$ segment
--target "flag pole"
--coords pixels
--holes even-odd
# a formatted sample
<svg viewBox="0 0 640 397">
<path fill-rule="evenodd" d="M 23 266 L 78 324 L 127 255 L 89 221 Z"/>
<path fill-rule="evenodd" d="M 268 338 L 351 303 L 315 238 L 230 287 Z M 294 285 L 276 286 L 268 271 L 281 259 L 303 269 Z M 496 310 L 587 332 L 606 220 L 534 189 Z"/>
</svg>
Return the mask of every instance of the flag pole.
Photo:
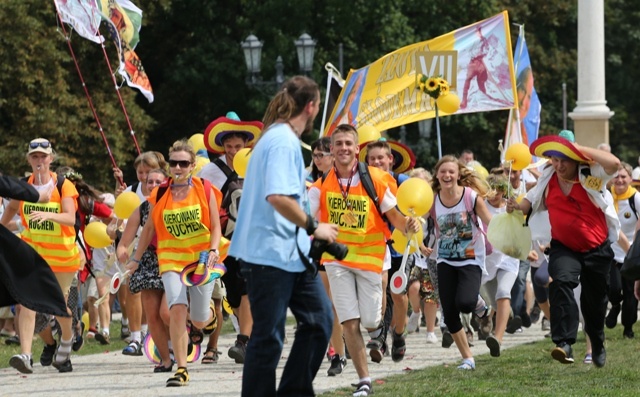
<svg viewBox="0 0 640 397">
<path fill-rule="evenodd" d="M 441 137 L 441 133 L 439 119 L 439 113 L 437 101 L 434 98 L 435 106 L 435 111 L 436 127 L 437 133 L 438 153 L 438 159 L 442 159 L 442 150 Z"/>
<path fill-rule="evenodd" d="M 105 45 L 103 39 L 101 45 L 105 61 L 108 67 L 113 84 L 119 100 L 120 105 L 122 110 L 129 129 L 130 134 L 134 142 L 138 155 L 141 155 L 141 151 L 132 126 L 127 110 L 120 92 L 120 88 L 117 83 L 109 58 L 107 54 Z"/>
<path fill-rule="evenodd" d="M 342 77 L 340 73 L 335 67 L 332 63 L 329 62 L 325 64 L 325 69 L 328 73 L 326 91 L 325 99 L 324 104 L 323 114 L 320 131 L 319 138 L 322 138 L 324 135 L 328 108 L 328 104 L 330 95 L 330 90 L 332 78 L 335 73 L 339 80 L 342 80 Z"/>
</svg>

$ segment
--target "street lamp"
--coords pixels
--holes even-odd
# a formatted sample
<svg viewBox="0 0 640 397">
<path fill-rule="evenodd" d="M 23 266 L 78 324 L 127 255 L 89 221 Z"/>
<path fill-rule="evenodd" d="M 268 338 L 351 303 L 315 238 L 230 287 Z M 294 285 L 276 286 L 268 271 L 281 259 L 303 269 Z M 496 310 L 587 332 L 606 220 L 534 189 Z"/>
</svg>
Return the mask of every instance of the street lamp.
<svg viewBox="0 0 640 397">
<path fill-rule="evenodd" d="M 248 74 L 246 82 L 249 86 L 257 89 L 269 95 L 276 91 L 285 80 L 284 71 L 284 67 L 282 57 L 278 56 L 275 63 L 276 76 L 271 80 L 263 80 L 260 74 L 261 70 L 261 58 L 263 43 L 255 35 L 251 34 L 241 43 L 245 58 Z M 316 42 L 307 34 L 303 33 L 298 39 L 294 41 L 297 51 L 298 58 L 301 74 L 309 75 L 313 69 L 313 59 Z"/>
</svg>

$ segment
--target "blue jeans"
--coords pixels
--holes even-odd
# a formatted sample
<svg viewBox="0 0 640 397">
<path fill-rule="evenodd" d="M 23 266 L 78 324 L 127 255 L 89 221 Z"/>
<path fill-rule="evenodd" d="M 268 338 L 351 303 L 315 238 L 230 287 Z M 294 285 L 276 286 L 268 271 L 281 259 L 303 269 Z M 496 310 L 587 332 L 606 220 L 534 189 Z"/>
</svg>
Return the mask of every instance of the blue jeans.
<svg viewBox="0 0 640 397">
<path fill-rule="evenodd" d="M 241 262 L 241 273 L 247 281 L 247 290 L 253 318 L 253 327 L 246 352 L 243 375 L 242 396 L 315 396 L 312 383 L 321 364 L 332 332 L 333 316 L 332 308 L 320 278 L 307 272 L 297 273 L 287 272 L 270 266 Z M 276 368 L 283 349 L 287 308 L 290 308 L 297 321 L 297 328 L 294 341 L 276 393 Z"/>
<path fill-rule="evenodd" d="M 513 316 L 520 316 L 526 303 L 525 302 L 524 297 L 526 286 L 526 282 L 527 274 L 530 268 L 530 263 L 527 261 L 520 261 L 519 268 L 518 276 L 512 288 L 511 293 L 511 307 L 513 311 Z"/>
</svg>

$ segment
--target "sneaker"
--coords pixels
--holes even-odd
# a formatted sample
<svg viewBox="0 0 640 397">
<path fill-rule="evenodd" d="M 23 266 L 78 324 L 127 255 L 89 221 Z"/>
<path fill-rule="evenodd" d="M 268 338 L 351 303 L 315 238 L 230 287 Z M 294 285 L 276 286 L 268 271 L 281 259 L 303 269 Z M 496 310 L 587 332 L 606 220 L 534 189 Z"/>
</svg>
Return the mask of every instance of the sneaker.
<svg viewBox="0 0 640 397">
<path fill-rule="evenodd" d="M 537 303 L 538 302 L 536 302 L 533 307 L 530 314 L 530 319 L 532 323 L 536 323 L 539 321 L 541 314 L 541 310 Z"/>
<path fill-rule="evenodd" d="M 435 344 L 438 342 L 438 338 L 435 332 L 427 332 L 426 341 L 427 344 Z"/>
<path fill-rule="evenodd" d="M 501 352 L 501 346 L 499 341 L 493 335 L 489 335 L 486 340 L 486 344 L 490 351 L 490 355 L 493 357 L 499 357 Z"/>
<path fill-rule="evenodd" d="M 520 316 L 521 316 L 522 326 L 526 328 L 528 328 L 531 326 L 532 322 L 529 314 L 524 310 L 523 310 Z"/>
<path fill-rule="evenodd" d="M 49 345 L 45 344 L 43 350 L 43 351 L 40 357 L 40 362 L 43 367 L 49 366 L 52 364 L 54 356 L 56 352 L 57 346 L 56 342 L 54 341 L 53 345 Z"/>
<path fill-rule="evenodd" d="M 609 312 L 606 317 L 605 322 L 606 327 L 610 329 L 613 329 L 617 324 L 618 320 L 618 316 L 621 310 L 621 305 L 619 304 L 613 304 Z"/>
<path fill-rule="evenodd" d="M 407 325 L 407 331 L 409 334 L 420 331 L 419 330 L 420 316 L 420 312 L 415 313 L 413 311 L 409 318 Z"/>
<path fill-rule="evenodd" d="M 394 362 L 398 362 L 402 361 L 405 355 L 406 351 L 405 334 L 397 335 L 393 329 L 393 340 L 391 352 L 391 357 Z"/>
<path fill-rule="evenodd" d="M 246 342 L 236 339 L 234 346 L 229 349 L 228 354 L 230 358 L 234 359 L 237 364 L 243 364 L 245 359 L 246 351 Z"/>
<path fill-rule="evenodd" d="M 173 377 L 169 378 L 166 382 L 166 387 L 170 387 L 187 386 L 189 381 L 189 375 L 185 367 L 179 367 Z"/>
<path fill-rule="evenodd" d="M 121 325 L 121 333 L 120 337 L 123 341 L 124 340 L 132 335 L 129 329 L 128 325 Z"/>
<path fill-rule="evenodd" d="M 363 381 L 365 382 L 360 382 L 357 384 L 352 384 L 352 386 L 356 387 L 356 389 L 351 396 L 356 397 L 365 397 L 369 396 L 373 394 L 373 390 L 370 382 Z"/>
<path fill-rule="evenodd" d="M 545 317 L 543 317 L 541 324 L 541 330 L 544 331 L 550 331 L 550 321 Z"/>
<path fill-rule="evenodd" d="M 518 329 L 522 326 L 522 321 L 521 317 L 517 315 L 512 318 L 509 319 L 507 326 L 505 330 L 507 333 L 512 334 L 516 333 Z"/>
<path fill-rule="evenodd" d="M 342 358 L 338 355 L 336 354 L 332 356 L 330 368 L 328 369 L 327 374 L 329 376 L 334 376 L 338 375 L 342 373 L 347 364 L 347 362 L 346 358 Z"/>
<path fill-rule="evenodd" d="M 133 341 L 121 351 L 123 355 L 134 356 L 141 356 L 143 355 L 142 348 L 140 342 L 136 341 Z"/>
<path fill-rule="evenodd" d="M 15 345 L 19 346 L 20 344 L 19 336 L 18 335 L 14 335 L 14 336 L 6 338 L 5 340 L 5 344 L 8 345 Z"/>
<path fill-rule="evenodd" d="M 80 332 L 75 335 L 73 344 L 72 345 L 72 350 L 77 352 L 81 349 L 84 343 L 83 332 L 84 334 L 84 329 L 85 325 L 81 321 L 80 326 L 81 327 Z"/>
<path fill-rule="evenodd" d="M 569 364 L 574 363 L 572 352 L 572 346 L 565 342 L 562 342 L 555 347 L 551 352 L 552 358 L 564 364 Z"/>
<path fill-rule="evenodd" d="M 377 363 L 381 362 L 384 355 L 385 350 L 383 347 L 382 334 L 376 338 L 371 339 L 366 345 L 366 349 L 370 349 L 370 356 L 373 362 Z"/>
<path fill-rule="evenodd" d="M 444 348 L 450 348 L 450 347 L 454 342 L 454 340 L 451 334 L 448 330 L 445 330 L 443 333 L 441 346 Z"/>
<path fill-rule="evenodd" d="M 592 355 L 591 353 L 587 353 L 584 358 L 583 363 L 586 364 L 592 364 L 593 362 Z"/>
<path fill-rule="evenodd" d="M 106 345 L 110 344 L 110 335 L 106 333 L 96 333 L 95 336 L 95 340 L 99 342 L 102 345 Z"/>
<path fill-rule="evenodd" d="M 625 328 L 624 332 L 623 330 L 623 338 L 626 339 L 634 339 L 635 335 L 632 329 L 628 329 Z"/>
<path fill-rule="evenodd" d="M 25 374 L 29 374 L 33 373 L 33 362 L 31 358 L 24 354 L 19 354 L 11 357 L 9 361 L 10 366 L 16 369 L 20 372 Z"/>
<path fill-rule="evenodd" d="M 475 370 L 475 363 L 473 360 L 469 359 L 463 359 L 462 363 L 457 368 L 457 369 L 462 370 Z"/>
<path fill-rule="evenodd" d="M 54 356 L 53 366 L 61 373 L 63 373 L 72 372 L 73 368 L 69 357 L 62 363 L 58 363 L 55 361 L 55 357 Z"/>
<path fill-rule="evenodd" d="M 493 329 L 493 324 L 492 320 L 490 316 L 486 316 L 478 320 L 480 321 L 479 322 L 478 337 L 479 340 L 486 340 L 487 338 L 491 333 Z"/>
</svg>

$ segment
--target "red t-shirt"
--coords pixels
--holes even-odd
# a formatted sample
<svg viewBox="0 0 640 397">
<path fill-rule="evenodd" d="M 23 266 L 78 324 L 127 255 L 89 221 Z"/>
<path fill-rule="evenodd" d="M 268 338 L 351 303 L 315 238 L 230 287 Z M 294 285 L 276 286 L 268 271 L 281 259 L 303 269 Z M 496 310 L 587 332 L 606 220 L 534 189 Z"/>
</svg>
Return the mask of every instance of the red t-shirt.
<svg viewBox="0 0 640 397">
<path fill-rule="evenodd" d="M 585 189 L 578 183 L 574 184 L 569 194 L 565 196 L 560 187 L 557 175 L 549 180 L 546 202 L 549 214 L 552 238 L 560 242 L 572 250 L 578 252 L 586 252 L 601 245 L 608 237 L 608 230 L 605 216 L 602 210 L 593 203 Z"/>
</svg>

